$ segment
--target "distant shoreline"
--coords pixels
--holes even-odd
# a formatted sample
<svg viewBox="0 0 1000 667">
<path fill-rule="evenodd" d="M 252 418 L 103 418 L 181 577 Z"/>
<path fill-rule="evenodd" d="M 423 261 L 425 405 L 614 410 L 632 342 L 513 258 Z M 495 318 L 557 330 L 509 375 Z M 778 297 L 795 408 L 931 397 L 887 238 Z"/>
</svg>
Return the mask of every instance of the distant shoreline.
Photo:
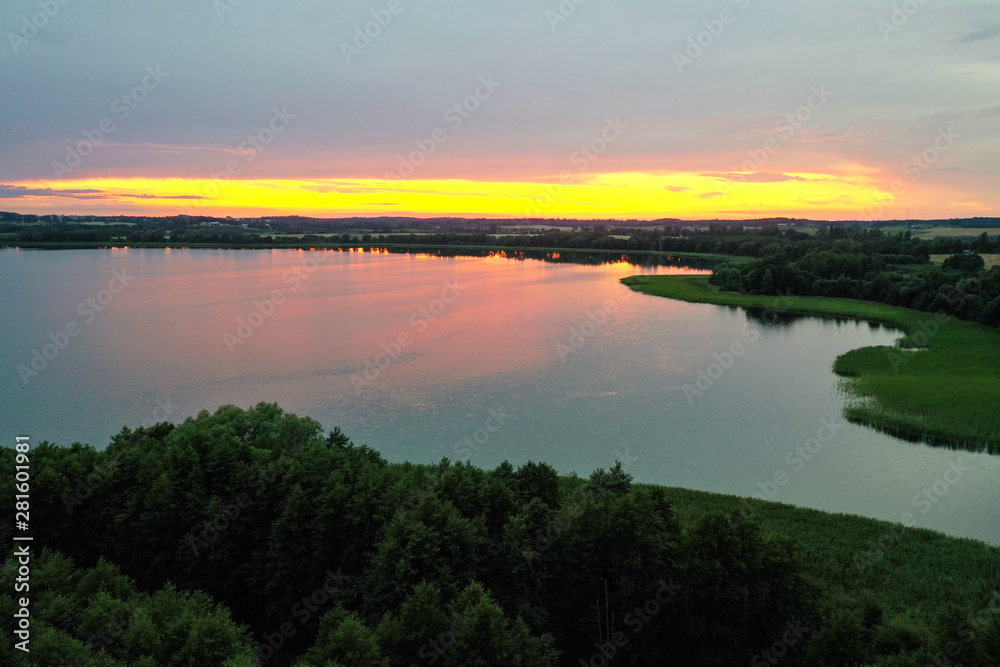
<svg viewBox="0 0 1000 667">
<path fill-rule="evenodd" d="M 86 249 L 124 249 L 129 248 L 150 249 L 267 250 L 337 250 L 362 249 L 368 251 L 382 249 L 424 251 L 431 252 L 439 250 L 456 251 L 468 250 L 485 251 L 544 252 L 614 255 L 636 255 L 669 258 L 690 258 L 717 261 L 737 261 L 750 259 L 714 253 L 679 252 L 586 248 L 506 246 L 493 245 L 435 244 L 431 245 L 378 243 L 265 243 L 257 244 L 235 243 L 203 243 L 135 242 L 109 243 L 105 242 L 53 242 L 0 243 L 0 248 L 31 250 Z"/>
</svg>

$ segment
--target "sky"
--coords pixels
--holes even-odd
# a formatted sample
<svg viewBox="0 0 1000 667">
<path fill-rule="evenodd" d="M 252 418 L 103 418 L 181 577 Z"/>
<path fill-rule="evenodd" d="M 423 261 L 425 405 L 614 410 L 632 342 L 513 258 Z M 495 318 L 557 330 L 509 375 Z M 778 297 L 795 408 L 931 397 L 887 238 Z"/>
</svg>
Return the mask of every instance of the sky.
<svg viewBox="0 0 1000 667">
<path fill-rule="evenodd" d="M 1000 216 L 1000 4 L 993 0 L 710 0 L 706 1 L 512 0 L 491 3 L 448 0 L 4 0 L 0 11 L 0 210 L 45 214 L 262 216 L 266 215 L 625 219 L 749 219 L 770 216 L 862 220 Z"/>
</svg>

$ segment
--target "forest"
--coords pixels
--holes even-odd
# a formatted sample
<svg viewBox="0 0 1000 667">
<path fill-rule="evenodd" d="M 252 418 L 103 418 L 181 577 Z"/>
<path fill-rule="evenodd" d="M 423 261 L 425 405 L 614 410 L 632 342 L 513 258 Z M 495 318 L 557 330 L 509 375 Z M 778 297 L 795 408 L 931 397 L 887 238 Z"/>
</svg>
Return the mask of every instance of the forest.
<svg viewBox="0 0 1000 667">
<path fill-rule="evenodd" d="M 1000 652 L 1000 563 L 997 548 L 909 529 L 875 558 L 862 537 L 885 531 L 880 522 L 703 494 L 693 501 L 661 487 L 635 484 L 619 464 L 583 477 L 559 475 L 543 462 L 485 470 L 445 459 L 433 466 L 386 462 L 376 450 L 353 444 L 345 433 L 267 403 L 248 410 L 230 406 L 183 421 L 122 430 L 107 447 L 38 445 L 31 452 L 32 549 L 31 654 L 15 652 L 9 624 L 4 624 L 0 663 L 15 665 L 274 665 L 358 667 L 400 665 L 869 665 L 922 667 L 940 654 L 957 666 L 996 666 Z M 0 612 L 9 619 L 17 611 L 13 591 L 18 562 L 11 556 L 0 573 Z M 0 490 L 13 497 L 15 452 L 0 451 Z M 899 585 L 936 558 L 931 571 L 948 572 L 948 582 Z M 0 536 L 9 545 L 13 526 L 4 523 Z M 853 542 L 838 552 L 831 546 L 848 537 Z"/>
<path fill-rule="evenodd" d="M 994 327 L 1000 326 L 1000 265 L 988 269 L 980 253 L 995 253 L 1000 242 L 992 243 L 986 232 L 966 246 L 959 242 L 937 239 L 933 242 L 912 240 L 904 234 L 886 236 L 877 230 L 828 229 L 822 230 L 811 240 L 756 248 L 753 262 L 725 262 L 715 267 L 710 282 L 721 290 L 751 294 L 836 297 L 871 301 L 945 315 Z M 927 262 L 931 253 L 956 252 L 937 267 Z"/>
<path fill-rule="evenodd" d="M 772 263 L 796 261 L 809 254 L 825 251 L 879 256 L 885 265 L 925 264 L 931 254 L 953 254 L 971 250 L 980 254 L 1000 252 L 1000 237 L 991 238 L 985 230 L 978 238 L 936 237 L 929 241 L 913 237 L 909 230 L 895 233 L 883 229 L 825 223 L 807 231 L 787 223 L 713 222 L 702 225 L 680 223 L 653 227 L 618 222 L 580 221 L 537 221 L 542 230 L 556 222 L 573 231 L 561 230 L 504 232 L 495 221 L 467 220 L 408 220 L 354 219 L 332 222 L 277 218 L 260 219 L 242 228 L 238 222 L 186 216 L 160 219 L 108 220 L 103 226 L 54 221 L 28 223 L 20 217 L 0 213 L 0 246 L 45 246 L 49 244 L 78 244 L 82 247 L 98 247 L 111 244 L 169 244 L 253 247 L 299 247 L 304 244 L 319 247 L 390 246 L 420 248 L 462 247 L 633 252 L 724 255 L 765 260 Z M 976 220 L 965 220 L 961 224 L 974 227 Z"/>
</svg>

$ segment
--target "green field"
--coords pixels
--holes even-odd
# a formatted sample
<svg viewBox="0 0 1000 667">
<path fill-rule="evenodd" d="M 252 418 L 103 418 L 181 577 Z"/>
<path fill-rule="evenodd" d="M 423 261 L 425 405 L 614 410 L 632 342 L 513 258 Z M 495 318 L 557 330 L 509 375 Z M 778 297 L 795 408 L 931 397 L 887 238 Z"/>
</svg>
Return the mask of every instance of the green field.
<svg viewBox="0 0 1000 667">
<path fill-rule="evenodd" d="M 988 269 L 996 265 L 1000 264 L 1000 254 L 986 254 L 980 253 L 980 255 L 983 259 L 985 263 L 985 267 Z M 929 256 L 932 262 L 940 266 L 944 261 L 946 259 L 952 255 L 945 254 L 936 254 Z"/>
<path fill-rule="evenodd" d="M 991 239 L 1000 234 L 1000 228 L 974 228 L 942 227 L 939 226 L 918 231 L 913 229 L 915 237 L 929 239 L 941 237 L 948 238 L 976 238 L 986 232 Z"/>
<path fill-rule="evenodd" d="M 851 351 L 837 358 L 833 370 L 844 378 L 843 385 L 849 398 L 844 413 L 849 420 L 913 441 L 1000 454 L 1000 336 L 994 330 L 972 323 L 950 319 L 940 322 L 934 314 L 872 302 L 816 297 L 795 297 L 781 298 L 717 292 L 704 276 L 634 276 L 621 281 L 638 292 L 692 302 L 742 307 L 756 307 L 791 313 L 848 317 L 890 324 L 907 332 L 894 347 L 868 347 Z"/>
</svg>

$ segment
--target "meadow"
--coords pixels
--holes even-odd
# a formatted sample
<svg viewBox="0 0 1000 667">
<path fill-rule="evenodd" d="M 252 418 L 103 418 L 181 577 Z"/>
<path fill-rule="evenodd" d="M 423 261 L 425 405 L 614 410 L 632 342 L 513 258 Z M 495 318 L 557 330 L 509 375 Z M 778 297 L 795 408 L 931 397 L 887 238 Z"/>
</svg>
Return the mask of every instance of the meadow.
<svg viewBox="0 0 1000 667">
<path fill-rule="evenodd" d="M 1000 235 L 1000 228 L 989 228 L 941 227 L 939 226 L 917 232 L 915 236 L 922 238 L 936 238 L 940 237 L 949 238 L 962 238 L 967 239 L 979 237 L 984 231 L 991 238 Z"/>
<path fill-rule="evenodd" d="M 995 254 L 981 254 L 982 257 L 985 263 L 985 267 L 988 269 L 993 266 L 1000 264 L 1000 254 L 993 253 Z M 937 265 L 941 265 L 950 255 L 946 254 L 932 254 L 929 259 Z"/>
</svg>

